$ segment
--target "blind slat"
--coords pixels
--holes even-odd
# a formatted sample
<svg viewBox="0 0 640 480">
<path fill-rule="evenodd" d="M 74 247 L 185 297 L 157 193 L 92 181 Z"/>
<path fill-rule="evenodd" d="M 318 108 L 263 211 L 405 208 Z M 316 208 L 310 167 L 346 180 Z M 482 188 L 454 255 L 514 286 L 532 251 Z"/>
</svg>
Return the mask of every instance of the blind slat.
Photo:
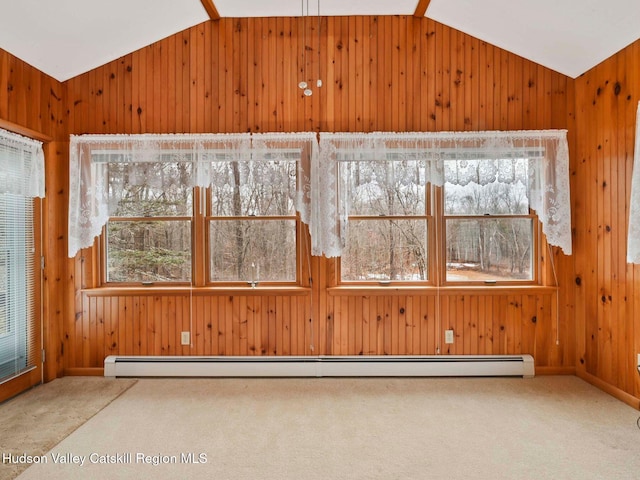
<svg viewBox="0 0 640 480">
<path fill-rule="evenodd" d="M 32 188 L 34 184 L 43 183 L 43 178 L 33 179 L 35 165 L 41 160 L 37 142 L 30 144 L 27 138 L 22 142 L 21 137 L 0 130 L 0 247 L 0 384 L 36 366 L 39 340 L 37 336 L 35 303 L 34 299 L 36 286 L 35 241 L 33 217 L 33 196 L 38 194 Z"/>
</svg>

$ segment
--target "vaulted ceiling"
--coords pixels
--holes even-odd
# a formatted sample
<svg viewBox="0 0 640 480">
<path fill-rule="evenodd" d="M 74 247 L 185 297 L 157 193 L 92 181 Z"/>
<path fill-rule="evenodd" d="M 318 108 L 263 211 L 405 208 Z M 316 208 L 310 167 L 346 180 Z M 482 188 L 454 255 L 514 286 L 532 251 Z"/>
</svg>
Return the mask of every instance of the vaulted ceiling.
<svg viewBox="0 0 640 480">
<path fill-rule="evenodd" d="M 314 15 L 330 16 L 359 15 L 423 15 L 574 78 L 582 74 L 640 37 L 640 0 L 634 0 L 329 0 L 66 0 L 0 0 L 0 47 L 60 81 L 64 81 L 180 31 L 213 18 L 230 17 L 264 17 Z"/>
</svg>

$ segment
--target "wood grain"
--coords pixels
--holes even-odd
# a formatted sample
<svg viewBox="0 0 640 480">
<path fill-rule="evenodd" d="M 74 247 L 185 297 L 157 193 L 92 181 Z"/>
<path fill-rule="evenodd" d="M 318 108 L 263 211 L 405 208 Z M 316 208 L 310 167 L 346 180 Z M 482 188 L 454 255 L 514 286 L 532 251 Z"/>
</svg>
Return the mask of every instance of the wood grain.
<svg viewBox="0 0 640 480">
<path fill-rule="evenodd" d="M 0 119 L 52 139 L 47 145 L 47 199 L 43 201 L 46 267 L 44 282 L 45 342 L 51 363 L 45 365 L 46 378 L 101 365 L 103 355 L 124 351 L 136 354 L 356 354 L 436 353 L 497 353 L 533 352 L 538 367 L 552 371 L 576 371 L 635 397 L 640 397 L 640 380 L 634 366 L 640 347 L 640 270 L 625 263 L 628 205 L 635 135 L 635 110 L 640 99 L 640 48 L 638 41 L 574 80 L 429 19 L 410 16 L 322 17 L 320 29 L 295 18 L 222 19 L 195 26 L 61 84 L 0 49 Z M 258 294 L 197 288 L 192 292 L 122 292 L 94 294 L 96 248 L 88 249 L 75 259 L 66 260 L 66 203 L 68 199 L 68 134 L 281 131 L 405 131 L 569 128 L 574 239 L 574 256 L 568 257 L 546 246 L 539 251 L 544 285 L 559 283 L 558 291 L 478 291 L 467 289 L 382 292 L 335 290 L 335 260 L 309 257 L 305 275 L 314 281 L 304 294 L 286 292 Z M 324 84 L 311 98 L 304 97 L 297 86 L 305 69 L 311 80 L 320 75 Z M 185 328 L 192 330 L 193 348 L 179 345 L 179 333 Z M 443 330 L 451 327 L 457 333 L 454 345 L 443 344 Z"/>
</svg>

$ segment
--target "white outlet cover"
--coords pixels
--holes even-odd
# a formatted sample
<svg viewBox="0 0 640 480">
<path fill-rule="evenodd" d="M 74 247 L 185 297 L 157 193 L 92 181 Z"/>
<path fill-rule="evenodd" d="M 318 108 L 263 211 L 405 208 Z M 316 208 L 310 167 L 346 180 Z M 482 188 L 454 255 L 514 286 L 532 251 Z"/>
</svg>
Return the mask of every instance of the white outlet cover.
<svg viewBox="0 0 640 480">
<path fill-rule="evenodd" d="M 450 344 L 454 343 L 454 331 L 452 330 L 446 330 L 445 333 L 445 343 Z"/>
<path fill-rule="evenodd" d="M 190 343 L 190 332 L 186 331 L 182 332 L 181 333 L 181 344 L 184 345 L 189 345 Z"/>
</svg>

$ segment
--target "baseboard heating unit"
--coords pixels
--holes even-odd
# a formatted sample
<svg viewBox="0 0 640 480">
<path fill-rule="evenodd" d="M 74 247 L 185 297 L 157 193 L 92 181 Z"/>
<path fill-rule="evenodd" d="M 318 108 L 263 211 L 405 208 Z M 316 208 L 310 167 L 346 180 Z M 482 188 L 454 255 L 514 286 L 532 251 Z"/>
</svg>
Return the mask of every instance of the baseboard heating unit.
<svg viewBox="0 0 640 480">
<path fill-rule="evenodd" d="M 264 357 L 212 356 L 201 357 L 193 356 L 107 356 L 104 365 L 104 376 L 109 377 L 449 377 L 478 376 L 502 376 L 533 377 L 535 373 L 534 360 L 531 355 L 495 355 L 463 356 L 438 355 L 432 356 L 283 356 Z"/>
</svg>

